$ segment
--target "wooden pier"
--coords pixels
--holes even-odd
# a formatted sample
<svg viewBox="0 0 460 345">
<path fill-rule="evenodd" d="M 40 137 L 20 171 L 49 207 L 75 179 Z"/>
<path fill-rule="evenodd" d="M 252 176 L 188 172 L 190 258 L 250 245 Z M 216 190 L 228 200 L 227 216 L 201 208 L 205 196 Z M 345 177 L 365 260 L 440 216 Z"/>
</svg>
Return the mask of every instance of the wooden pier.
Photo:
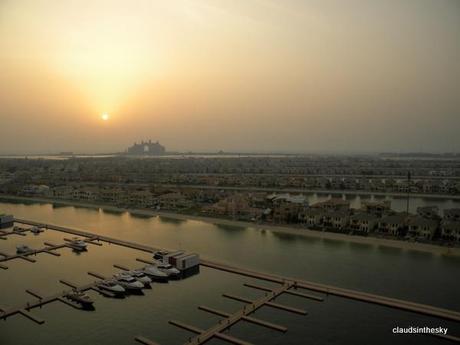
<svg viewBox="0 0 460 345">
<path fill-rule="evenodd" d="M 31 232 L 32 228 L 13 227 L 13 230 L 7 231 L 3 229 L 0 229 L 0 238 L 5 240 L 6 238 L 6 236 L 13 235 L 26 236 L 27 234 L 25 233 L 30 232 Z M 41 228 L 45 227 L 41 224 L 37 227 Z"/>
<path fill-rule="evenodd" d="M 41 307 L 52 302 L 58 301 L 76 309 L 83 309 L 80 304 L 66 298 L 65 296 L 75 291 L 82 292 L 93 290 L 107 297 L 116 297 L 116 295 L 109 291 L 105 291 L 98 288 L 99 280 L 79 287 L 78 285 L 63 279 L 58 282 L 71 288 L 71 290 L 66 290 L 50 296 L 44 296 L 37 292 L 30 289 L 26 289 L 25 292 L 36 298 L 37 300 L 33 302 L 28 302 L 23 306 L 8 309 L 4 307 L 0 308 L 0 319 L 6 319 L 16 314 L 20 314 L 40 324 L 44 323 L 45 321 L 33 316 L 30 312 L 31 309 Z M 94 272 L 88 272 L 88 274 L 102 280 L 106 280 L 110 278 Z"/>
<path fill-rule="evenodd" d="M 41 307 L 46 304 L 59 300 L 66 294 L 71 292 L 67 291 L 54 295 L 40 298 L 34 302 L 28 302 L 24 305 L 20 307 L 7 309 L 3 309 L 0 314 L 0 318 L 6 319 L 7 318 L 17 314 L 20 314 L 40 324 L 44 323 L 45 321 L 32 316 L 34 315 L 30 313 L 30 310 L 36 308 Z"/>
<path fill-rule="evenodd" d="M 34 256 L 41 253 L 49 254 L 55 256 L 60 256 L 60 253 L 55 252 L 55 250 L 67 247 L 68 248 L 75 249 L 72 245 L 67 243 L 56 245 L 48 242 L 44 242 L 46 247 L 39 249 L 32 249 L 29 251 L 21 254 L 9 255 L 5 253 L 0 253 L 0 263 L 16 259 L 22 259 L 33 263 L 37 261 L 29 256 Z M 91 238 L 85 238 L 84 241 L 90 244 L 101 246 L 102 244 L 94 241 L 97 239 Z M 7 269 L 8 267 L 0 264 L 0 268 Z M 64 240 L 70 241 L 68 238 Z"/>
<path fill-rule="evenodd" d="M 37 299 L 35 302 L 28 302 L 24 305 L 14 308 L 6 308 L 4 307 L 0 308 L 0 319 L 6 319 L 14 315 L 19 314 L 25 316 L 31 320 L 42 325 L 45 321 L 38 318 L 29 312 L 31 309 L 40 308 L 45 305 L 52 302 L 58 301 L 79 310 L 84 308 L 80 304 L 65 298 L 65 296 L 75 291 L 83 292 L 91 290 L 99 291 L 97 287 L 98 281 L 93 282 L 82 286 L 78 286 L 65 280 L 59 280 L 59 282 L 71 288 L 71 290 L 65 290 L 50 296 L 43 296 L 39 293 L 30 289 L 24 291 Z M 113 297 L 109 292 L 108 296 Z"/>
<path fill-rule="evenodd" d="M 295 282 L 295 287 L 309 290 L 350 299 L 386 306 L 425 315 L 437 317 L 443 319 L 460 322 L 460 312 L 413 302 L 362 292 L 354 290 L 341 288 L 323 284 L 315 283 L 303 280 L 296 280 L 291 278 L 280 276 L 262 273 L 246 269 L 234 267 L 224 264 L 220 264 L 206 260 L 201 260 L 201 265 L 241 275 L 281 284 L 286 281 L 290 280 Z"/>
<path fill-rule="evenodd" d="M 145 345 L 159 345 L 159 344 L 152 341 L 146 338 L 140 336 L 136 336 L 138 337 L 135 337 L 135 340 L 139 343 Z"/>
<path fill-rule="evenodd" d="M 172 320 L 168 322 L 175 326 L 191 332 L 197 334 L 199 334 L 193 340 L 192 338 L 185 344 L 193 344 L 196 339 L 198 344 L 202 344 L 210 339 L 209 338 L 203 341 L 202 340 L 202 334 L 206 334 L 207 331 L 193 326 L 188 325 L 178 321 Z M 226 334 L 217 332 L 212 335 L 215 337 L 237 345 L 252 345 L 251 343 L 247 342 Z"/>
<path fill-rule="evenodd" d="M 245 321 L 262 326 L 268 328 L 279 331 L 284 333 L 288 331 L 287 327 L 279 325 L 249 316 L 242 316 L 241 320 Z M 199 306 L 198 309 L 208 312 L 215 315 L 227 318 L 231 316 L 231 314 L 223 311 L 212 308 L 211 308 L 204 306 Z"/>
<path fill-rule="evenodd" d="M 192 326 L 176 321 L 170 321 L 171 324 L 190 331 L 198 335 L 189 340 L 186 344 L 193 345 L 203 344 L 214 337 L 227 341 L 231 343 L 241 345 L 250 343 L 222 333 L 240 321 L 247 321 L 268 328 L 283 332 L 287 331 L 286 327 L 275 324 L 249 316 L 261 307 L 266 306 L 275 307 L 282 310 L 299 314 L 306 315 L 306 311 L 272 302 L 272 300 L 284 293 L 294 286 L 294 282 L 289 281 L 274 289 L 269 292 L 265 292 L 263 296 L 255 300 L 251 300 L 227 294 L 223 294 L 223 296 L 237 300 L 246 303 L 244 307 L 232 314 L 221 311 L 211 308 L 202 306 L 198 307 L 201 310 L 223 317 L 216 325 L 206 330 L 202 330 L 196 327 Z"/>
<path fill-rule="evenodd" d="M 18 313 L 41 325 L 42 324 L 45 322 L 44 320 L 39 318 L 35 316 L 31 313 L 28 311 L 24 309 L 22 309 L 18 311 Z"/>
<path fill-rule="evenodd" d="M 301 297 L 318 301 L 324 301 L 324 298 L 316 295 L 308 294 L 290 290 L 286 290 L 285 293 Z M 258 285 L 245 283 L 244 286 L 260 290 L 270 292 L 274 290 L 271 288 L 265 287 Z"/>
<path fill-rule="evenodd" d="M 269 327 L 271 323 L 253 318 L 248 315 L 264 305 L 295 313 L 305 315 L 306 311 L 300 309 L 282 305 L 271 301 L 276 297 L 284 293 L 321 302 L 324 298 L 323 294 L 336 296 L 354 300 L 398 309 L 428 316 L 459 322 L 460 318 L 460 312 L 418 303 L 333 286 L 271 274 L 264 273 L 216 262 L 202 258 L 200 264 L 206 267 L 277 284 L 279 285 L 273 288 L 248 283 L 244 286 L 264 291 L 265 295 L 255 301 L 225 293 L 224 297 L 235 299 L 246 304 L 244 308 L 232 314 L 201 306 L 199 309 L 224 317 L 219 323 L 209 329 L 204 330 L 176 321 L 170 321 L 170 323 L 190 331 L 197 335 L 185 344 L 202 344 L 214 337 L 236 344 L 249 344 L 244 341 L 221 333 L 239 321 L 246 321 Z M 100 241 L 134 249 L 145 252 L 150 253 L 160 249 L 151 246 L 113 238 L 84 231 L 50 224 L 42 225 L 49 229 L 84 237 L 90 242 Z M 16 222 L 36 226 L 42 224 L 30 220 L 16 219 Z M 154 342 L 142 337 L 137 337 L 136 341 L 146 344 L 155 344 Z M 271 324 L 270 328 L 285 331 L 285 327 Z M 298 289 L 308 290 L 314 293 L 307 293 Z M 146 263 L 150 260 L 137 259 Z M 122 270 L 126 267 L 117 266 Z"/>
<path fill-rule="evenodd" d="M 57 256 L 61 256 L 59 255 L 61 254 L 53 252 L 54 250 L 65 247 L 67 246 L 64 243 L 63 245 L 49 246 L 36 250 L 31 250 L 25 253 L 18 254 L 14 255 L 9 255 L 2 253 L 3 258 L 0 258 L 0 262 L 4 262 L 16 259 L 22 259 L 31 262 L 36 262 L 36 260 L 32 258 L 30 258 L 30 256 L 39 254 L 40 253 L 45 253 Z"/>
</svg>

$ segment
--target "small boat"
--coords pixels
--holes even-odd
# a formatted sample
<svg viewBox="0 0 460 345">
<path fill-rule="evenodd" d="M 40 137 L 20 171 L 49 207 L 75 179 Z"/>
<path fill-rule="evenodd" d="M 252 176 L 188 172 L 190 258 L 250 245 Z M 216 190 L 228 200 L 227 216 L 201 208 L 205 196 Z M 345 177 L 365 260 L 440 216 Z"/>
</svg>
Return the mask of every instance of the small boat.
<svg viewBox="0 0 460 345">
<path fill-rule="evenodd" d="M 125 293 L 126 291 L 124 287 L 119 284 L 118 283 L 118 282 L 111 280 L 105 280 L 107 281 L 103 281 L 98 284 L 97 287 L 102 290 L 108 291 L 117 295 L 120 295 Z"/>
<path fill-rule="evenodd" d="M 83 251 L 87 250 L 87 243 L 81 239 L 74 237 L 69 242 L 69 246 L 78 251 Z"/>
<path fill-rule="evenodd" d="M 45 231 L 41 228 L 37 226 L 33 226 L 30 230 L 31 232 L 35 234 L 39 234 L 40 233 Z"/>
<path fill-rule="evenodd" d="M 165 273 L 170 277 L 175 277 L 179 276 L 181 272 L 176 268 L 170 264 L 164 263 L 158 263 L 157 266 L 159 270 Z"/>
<path fill-rule="evenodd" d="M 114 279 L 117 284 L 121 285 L 124 289 L 133 291 L 140 290 L 144 288 L 144 284 L 133 277 L 125 273 L 126 274 L 120 274 L 114 275 Z"/>
<path fill-rule="evenodd" d="M 155 265 L 149 265 L 145 267 L 144 266 L 143 272 L 153 280 L 159 282 L 164 282 L 168 281 L 168 274 L 158 269 L 159 268 Z"/>
<path fill-rule="evenodd" d="M 31 248 L 26 245 L 18 245 L 16 248 L 17 254 L 25 254 L 29 253 L 33 251 Z"/>
<path fill-rule="evenodd" d="M 86 294 L 82 292 L 78 291 L 74 291 L 66 295 L 65 296 L 65 297 L 73 301 L 81 304 L 86 307 L 91 306 L 93 305 L 94 301 Z"/>
<path fill-rule="evenodd" d="M 139 270 L 134 270 L 127 272 L 128 274 L 139 281 L 145 285 L 143 286 L 148 286 L 152 283 L 152 279 L 146 275 L 143 271 Z"/>
</svg>

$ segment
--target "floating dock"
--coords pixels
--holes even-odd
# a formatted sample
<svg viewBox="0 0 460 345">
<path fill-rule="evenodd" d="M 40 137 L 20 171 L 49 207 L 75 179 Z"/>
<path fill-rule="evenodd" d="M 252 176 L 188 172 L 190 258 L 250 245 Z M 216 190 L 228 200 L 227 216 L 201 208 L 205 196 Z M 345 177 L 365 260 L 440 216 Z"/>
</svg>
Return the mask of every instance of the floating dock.
<svg viewBox="0 0 460 345">
<path fill-rule="evenodd" d="M 60 253 L 55 252 L 55 250 L 67 247 L 73 249 L 75 248 L 71 244 L 66 243 L 57 245 L 47 242 L 43 242 L 47 246 L 40 249 L 32 249 L 26 252 L 18 254 L 13 255 L 9 255 L 5 253 L 0 253 L 0 263 L 16 259 L 22 259 L 33 263 L 37 260 L 29 256 L 34 256 L 38 254 L 43 253 L 49 254 L 55 256 L 60 256 Z M 90 244 L 101 246 L 102 244 L 94 241 L 97 239 L 91 238 L 87 238 L 83 241 Z M 0 268 L 7 269 L 8 267 L 0 264 Z M 68 238 L 64 240 L 70 241 Z"/>
<path fill-rule="evenodd" d="M 223 294 L 223 296 L 237 300 L 246 304 L 243 308 L 232 314 L 201 306 L 198 309 L 223 317 L 216 325 L 206 330 L 202 330 L 196 327 L 172 320 L 169 323 L 197 334 L 198 335 L 191 339 L 186 344 L 194 345 L 203 344 L 214 337 L 224 340 L 234 344 L 243 345 L 251 344 L 250 343 L 228 335 L 223 332 L 231 327 L 235 324 L 241 321 L 247 321 L 265 327 L 283 332 L 287 331 L 286 327 L 274 324 L 248 316 L 263 306 L 271 306 L 282 310 L 299 314 L 306 315 L 306 311 L 272 302 L 272 300 L 289 290 L 294 284 L 294 282 L 286 282 L 277 288 L 265 293 L 263 296 L 255 300 L 251 300 L 227 294 Z"/>
<path fill-rule="evenodd" d="M 268 281 L 281 284 L 287 281 L 294 281 L 296 287 L 318 292 L 341 297 L 380 305 L 404 310 L 449 320 L 460 322 L 460 312 L 417 303 L 358 291 L 354 290 L 341 288 L 329 285 L 315 283 L 303 280 L 296 280 L 291 278 L 280 276 L 262 273 L 246 269 L 234 267 L 224 264 L 212 262 L 208 260 L 202 260 L 201 265 L 228 272 Z"/>
</svg>

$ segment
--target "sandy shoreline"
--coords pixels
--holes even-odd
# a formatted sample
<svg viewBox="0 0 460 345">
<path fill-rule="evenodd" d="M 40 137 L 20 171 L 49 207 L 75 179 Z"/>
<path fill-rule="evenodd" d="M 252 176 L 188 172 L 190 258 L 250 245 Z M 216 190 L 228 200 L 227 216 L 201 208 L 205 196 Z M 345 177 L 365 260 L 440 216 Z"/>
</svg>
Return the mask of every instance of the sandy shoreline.
<svg viewBox="0 0 460 345">
<path fill-rule="evenodd" d="M 66 206 L 82 207 L 86 208 L 99 209 L 109 212 L 119 213 L 128 212 L 134 215 L 149 217 L 157 216 L 182 220 L 192 220 L 215 224 L 232 226 L 245 227 L 285 234 L 328 240 L 341 241 L 381 247 L 388 247 L 411 251 L 425 252 L 442 255 L 455 256 L 460 256 L 460 247 L 451 248 L 437 245 L 371 237 L 354 236 L 346 234 L 311 230 L 304 228 L 291 227 L 278 225 L 259 224 L 248 222 L 218 218 L 183 214 L 169 212 L 137 209 L 126 209 L 104 204 L 85 203 L 73 201 L 47 199 L 45 198 L 33 198 L 3 195 L 0 195 L 0 200 L 8 201 L 31 202 L 52 204 Z"/>
</svg>

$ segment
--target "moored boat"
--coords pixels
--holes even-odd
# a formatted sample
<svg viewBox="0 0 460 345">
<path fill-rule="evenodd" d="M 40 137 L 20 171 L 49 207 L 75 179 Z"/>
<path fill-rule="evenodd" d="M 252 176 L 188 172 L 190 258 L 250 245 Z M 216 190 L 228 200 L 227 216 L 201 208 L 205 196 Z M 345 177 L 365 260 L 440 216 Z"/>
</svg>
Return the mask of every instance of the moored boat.
<svg viewBox="0 0 460 345">
<path fill-rule="evenodd" d="M 35 234 L 39 234 L 40 233 L 45 231 L 41 228 L 37 226 L 33 226 L 30 230 L 31 232 Z"/>
<path fill-rule="evenodd" d="M 18 245 L 17 247 L 16 245 L 16 250 L 17 254 L 25 254 L 29 253 L 33 251 L 31 248 L 26 245 Z"/>
<path fill-rule="evenodd" d="M 159 268 L 155 265 L 149 265 L 143 268 L 143 272 L 148 276 L 154 281 L 161 282 L 167 282 L 168 280 L 168 274 L 158 269 Z"/>
<path fill-rule="evenodd" d="M 171 278 L 175 278 L 179 277 L 181 272 L 170 264 L 164 263 L 159 263 L 156 265 L 159 270 L 165 273 Z"/>
<path fill-rule="evenodd" d="M 89 307 L 93 305 L 94 301 L 86 294 L 84 292 L 78 291 L 72 291 L 72 292 L 64 296 L 67 298 L 71 300 L 80 304 L 85 307 Z"/>
<path fill-rule="evenodd" d="M 126 274 L 120 274 L 114 275 L 114 280 L 120 285 L 127 290 L 136 291 L 138 291 L 144 288 L 144 284 L 133 277 L 125 273 Z"/>
<path fill-rule="evenodd" d="M 111 280 L 105 280 L 107 281 L 103 281 L 98 284 L 97 285 L 98 288 L 112 293 L 116 295 L 122 295 L 126 292 L 125 288 L 118 283 L 118 282 Z"/>
<path fill-rule="evenodd" d="M 83 251 L 87 250 L 87 243 L 81 239 L 75 237 L 70 240 L 68 245 L 75 250 L 79 251 Z"/>
<path fill-rule="evenodd" d="M 127 272 L 128 274 L 139 281 L 145 285 L 143 286 L 148 286 L 152 283 L 152 279 L 143 272 L 144 271 L 138 270 L 134 270 Z"/>
</svg>

